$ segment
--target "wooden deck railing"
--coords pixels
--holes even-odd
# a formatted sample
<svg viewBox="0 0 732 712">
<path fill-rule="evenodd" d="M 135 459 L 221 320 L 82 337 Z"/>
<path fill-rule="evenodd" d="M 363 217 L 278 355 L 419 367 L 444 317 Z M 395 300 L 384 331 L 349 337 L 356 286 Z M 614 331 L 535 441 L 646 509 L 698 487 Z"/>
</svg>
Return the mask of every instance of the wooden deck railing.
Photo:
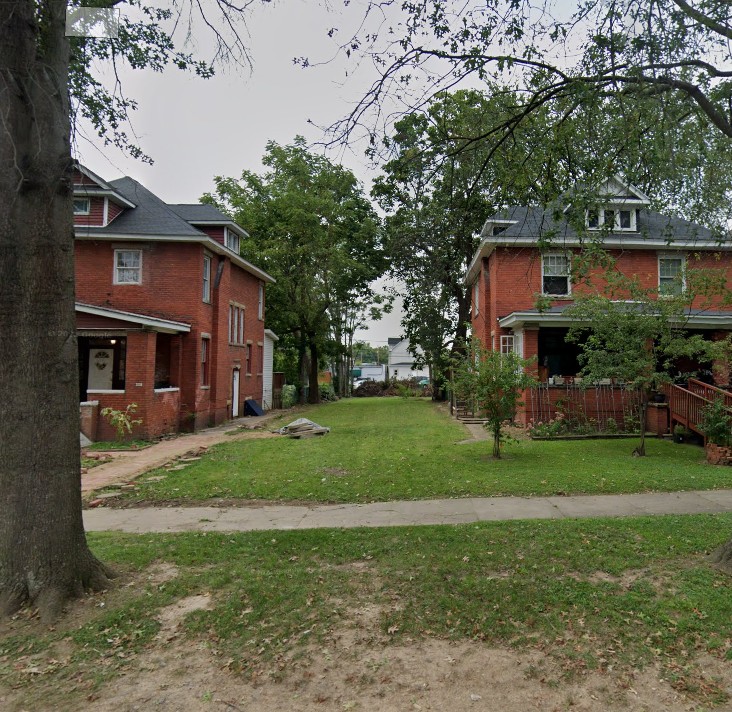
<svg viewBox="0 0 732 712">
<path fill-rule="evenodd" d="M 671 384 L 666 387 L 669 404 L 671 427 L 677 423 L 703 436 L 705 435 L 702 426 L 704 408 L 718 398 L 723 398 L 726 407 L 732 410 L 732 393 L 694 379 L 689 379 L 687 388 Z"/>
</svg>

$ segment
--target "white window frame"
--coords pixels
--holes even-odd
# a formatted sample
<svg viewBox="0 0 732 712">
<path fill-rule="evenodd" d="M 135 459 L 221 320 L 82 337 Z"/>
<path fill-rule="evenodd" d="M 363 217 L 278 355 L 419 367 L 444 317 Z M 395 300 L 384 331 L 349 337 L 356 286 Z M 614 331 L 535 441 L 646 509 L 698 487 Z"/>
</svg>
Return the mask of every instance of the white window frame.
<svg viewBox="0 0 732 712">
<path fill-rule="evenodd" d="M 73 215 L 85 216 L 90 215 L 91 202 L 89 197 L 73 197 Z M 87 207 L 83 210 L 77 210 L 77 202 L 81 202 L 84 201 Z"/>
<path fill-rule="evenodd" d="M 233 252 L 239 255 L 240 251 L 240 236 L 231 229 L 227 227 L 225 230 L 226 233 L 225 238 L 225 246 Z"/>
<path fill-rule="evenodd" d="M 114 250 L 114 257 L 113 284 L 118 285 L 138 285 L 142 284 L 142 273 L 143 257 L 141 249 L 136 249 L 120 248 Z M 137 254 L 138 258 L 138 264 L 132 267 L 119 265 L 118 260 L 122 253 L 128 253 Z M 137 280 L 119 280 L 120 270 L 126 270 L 128 271 L 137 270 Z"/>
<path fill-rule="evenodd" d="M 671 254 L 667 253 L 659 253 L 657 261 L 658 267 L 658 287 L 659 295 L 671 297 L 683 294 L 686 290 L 686 255 L 675 253 Z M 664 284 L 661 279 L 669 280 L 665 284 L 674 284 L 677 277 L 666 277 L 662 276 L 662 270 L 661 266 L 663 260 L 672 260 L 680 262 L 681 284 L 680 292 L 664 292 L 662 288 Z"/>
<path fill-rule="evenodd" d="M 211 303 L 211 273 L 212 259 L 210 255 L 204 253 L 203 258 L 202 294 L 202 301 L 206 303 Z"/>
<path fill-rule="evenodd" d="M 550 253 L 542 254 L 541 259 L 541 295 L 560 298 L 571 296 L 572 291 L 571 270 L 571 256 L 569 253 L 554 252 Z M 562 294 L 546 292 L 544 288 L 544 280 L 545 276 L 550 277 L 566 277 L 567 281 L 567 292 Z M 566 275 L 552 274 L 546 274 L 545 266 L 548 258 L 560 257 L 566 260 Z"/>
<path fill-rule="evenodd" d="M 260 321 L 264 320 L 264 284 L 260 281 L 258 291 L 258 318 Z"/>
<path fill-rule="evenodd" d="M 207 336 L 203 336 L 201 339 L 201 387 L 206 388 L 210 387 L 210 345 L 211 339 Z"/>
<path fill-rule="evenodd" d="M 476 317 L 479 313 L 480 286 L 480 278 L 478 277 L 473 285 L 473 313 Z"/>
<path fill-rule="evenodd" d="M 500 352 L 502 355 L 510 353 L 514 353 L 515 345 L 515 335 L 500 335 Z"/>
<path fill-rule="evenodd" d="M 235 303 L 230 303 L 229 307 L 228 326 L 229 344 L 236 346 L 244 346 L 246 342 L 244 337 L 245 331 L 245 306 Z"/>
<path fill-rule="evenodd" d="M 598 217 L 598 224 L 595 226 L 590 226 L 590 210 L 586 211 L 586 216 L 585 223 L 588 230 L 598 231 L 605 228 L 606 216 L 606 211 L 614 212 L 613 224 L 611 229 L 615 232 L 637 232 L 636 209 L 620 206 L 609 206 L 605 208 L 599 208 L 591 212 L 596 212 Z M 620 212 L 628 212 L 630 217 L 630 227 L 621 227 L 620 222 Z"/>
</svg>

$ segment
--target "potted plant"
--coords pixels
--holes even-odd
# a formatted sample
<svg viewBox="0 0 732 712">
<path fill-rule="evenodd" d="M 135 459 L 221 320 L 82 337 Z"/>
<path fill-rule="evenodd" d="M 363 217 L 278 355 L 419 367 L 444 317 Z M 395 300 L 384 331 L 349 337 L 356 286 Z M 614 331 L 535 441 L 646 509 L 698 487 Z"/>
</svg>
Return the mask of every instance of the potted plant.
<svg viewBox="0 0 732 712">
<path fill-rule="evenodd" d="M 707 456 L 707 461 L 711 464 L 732 464 L 732 414 L 722 398 L 717 398 L 702 409 L 702 426 L 705 436 L 705 448 Z"/>
</svg>

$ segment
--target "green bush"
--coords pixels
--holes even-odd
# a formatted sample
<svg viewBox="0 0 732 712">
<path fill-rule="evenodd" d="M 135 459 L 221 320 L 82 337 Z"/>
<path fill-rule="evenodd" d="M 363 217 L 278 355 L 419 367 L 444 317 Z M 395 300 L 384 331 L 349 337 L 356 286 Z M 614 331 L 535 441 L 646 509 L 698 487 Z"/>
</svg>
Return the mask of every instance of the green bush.
<svg viewBox="0 0 732 712">
<path fill-rule="evenodd" d="M 339 399 L 335 392 L 334 388 L 332 384 L 325 383 L 321 383 L 319 386 L 319 390 L 320 400 L 325 402 L 330 401 L 335 401 Z"/>
<path fill-rule="evenodd" d="M 297 388 L 293 385 L 284 385 L 282 389 L 282 407 L 285 409 L 293 407 L 297 401 Z"/>
<path fill-rule="evenodd" d="M 732 442 L 732 414 L 725 404 L 723 398 L 717 398 L 702 409 L 702 427 L 708 442 L 721 446 L 728 447 Z"/>
</svg>

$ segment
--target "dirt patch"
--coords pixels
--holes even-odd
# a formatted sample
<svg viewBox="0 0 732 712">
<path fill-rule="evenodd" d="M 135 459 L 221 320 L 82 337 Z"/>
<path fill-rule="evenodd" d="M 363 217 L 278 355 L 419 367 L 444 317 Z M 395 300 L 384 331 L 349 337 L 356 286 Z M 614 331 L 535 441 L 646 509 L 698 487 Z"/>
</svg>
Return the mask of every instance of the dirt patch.
<svg viewBox="0 0 732 712">
<path fill-rule="evenodd" d="M 364 594 L 320 644 L 291 648 L 270 662 L 256 661 L 246 674 L 238 674 L 213 637 L 206 643 L 179 635 L 186 615 L 213 607 L 211 595 L 191 595 L 157 611 L 160 630 L 154 639 L 113 679 L 92 693 L 67 691 L 61 706 L 51 703 L 58 686 L 47 689 L 46 705 L 33 703 L 36 709 L 73 709 L 82 712 L 182 712 L 204 710 L 275 712 L 283 709 L 308 712 L 436 710 L 463 709 L 485 712 L 576 711 L 686 712 L 698 708 L 698 691 L 704 691 L 705 702 L 715 695 L 732 694 L 732 674 L 729 664 L 707 655 L 666 671 L 657 664 L 639 672 L 618 666 L 591 672 L 572 661 L 549 656 L 536 649 L 520 650 L 488 646 L 480 642 L 401 638 L 398 630 L 385 629 L 385 617 L 400 606 L 400 599 L 381 595 L 383 583 L 367 559 L 332 566 L 352 574 Z M 62 625 L 71 629 L 90 619 L 99 605 L 112 605 L 134 587 L 163 584 L 179 575 L 177 567 L 166 562 L 156 562 L 144 571 L 121 581 L 121 588 L 77 602 Z M 29 709 L 23 689 L 11 690 L 0 685 L 0 709 L 15 712 Z M 41 663 L 52 655 L 56 664 L 65 665 L 75 648 L 66 637 L 38 659 L 40 685 Z M 630 586 L 633 572 L 619 579 L 600 571 L 589 575 L 595 579 Z M 40 622 L 14 623 L 28 634 Z M 37 662 L 30 657 L 22 663 L 32 667 Z M 687 691 L 694 690 L 697 698 L 689 698 Z M 345 602 L 332 601 L 338 608 Z"/>
<path fill-rule="evenodd" d="M 348 470 L 342 468 L 329 467 L 323 468 L 319 471 L 323 474 L 338 477 L 344 477 L 350 474 Z"/>
<path fill-rule="evenodd" d="M 572 682 L 563 681 L 559 664 L 537 653 L 523 653 L 471 643 L 456 644 L 438 640 L 398 645 L 368 645 L 334 642 L 324 647 L 308 649 L 307 653 L 250 680 L 227 672 L 226 662 L 205 647 L 175 640 L 150 650 L 140 659 L 137 669 L 105 686 L 93 699 L 82 703 L 74 709 L 101 712 L 131 712 L 135 710 L 180 711 L 215 710 L 271 712 L 282 710 L 341 712 L 348 710 L 378 710 L 382 712 L 458 709 L 511 712 L 577 710 L 588 712 L 611 710 L 642 710 L 646 712 L 684 712 L 692 708 L 688 699 L 674 689 L 657 666 L 638 673 L 589 673 Z M 20 702 L 6 698 L 10 704 Z"/>
<path fill-rule="evenodd" d="M 158 615 L 157 618 L 161 626 L 156 636 L 156 640 L 169 641 L 178 636 L 178 629 L 186 615 L 194 611 L 201 610 L 209 610 L 212 606 L 212 600 L 210 594 L 202 594 L 187 597 L 180 600 L 173 604 L 162 609 Z"/>
</svg>

